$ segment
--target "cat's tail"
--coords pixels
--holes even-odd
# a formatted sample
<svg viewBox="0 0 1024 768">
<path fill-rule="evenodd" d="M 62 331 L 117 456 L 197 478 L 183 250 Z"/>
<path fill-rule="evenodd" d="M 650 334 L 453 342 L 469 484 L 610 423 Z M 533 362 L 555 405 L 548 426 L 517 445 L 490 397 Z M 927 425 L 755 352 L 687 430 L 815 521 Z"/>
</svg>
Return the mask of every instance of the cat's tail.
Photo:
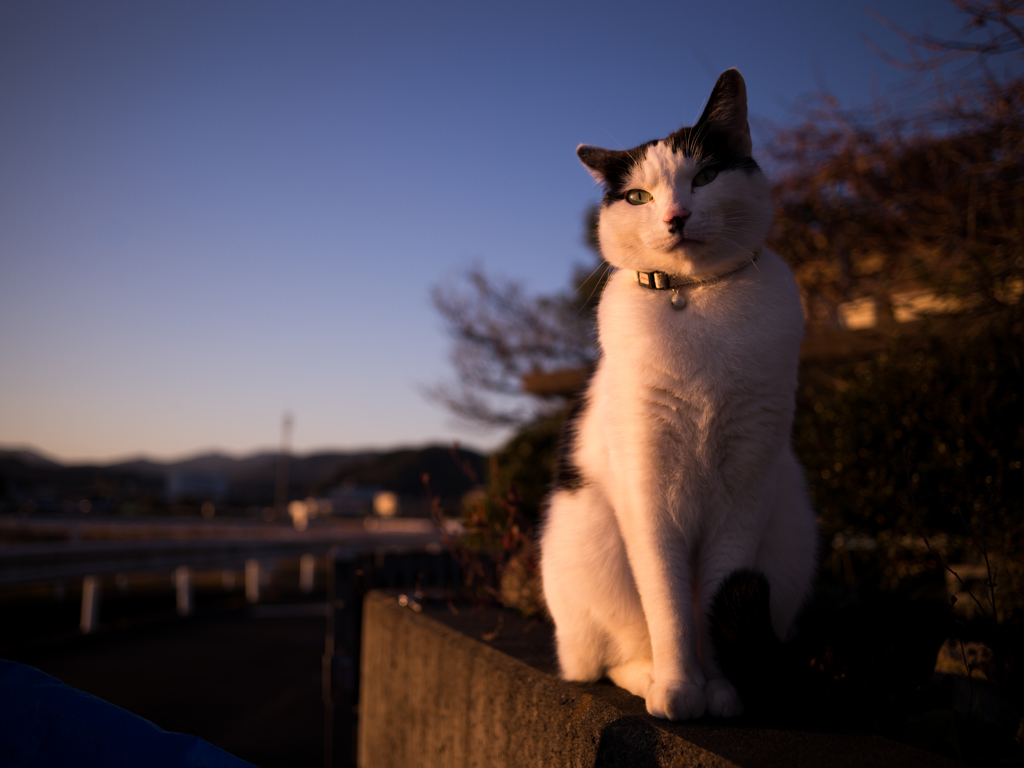
<svg viewBox="0 0 1024 768">
<path fill-rule="evenodd" d="M 748 712 L 761 715 L 784 716 L 806 707 L 805 672 L 789 648 L 776 636 L 772 626 L 770 608 L 770 583 L 760 571 L 744 569 L 732 572 L 723 582 L 712 600 L 709 626 L 719 668 L 736 688 Z"/>
</svg>

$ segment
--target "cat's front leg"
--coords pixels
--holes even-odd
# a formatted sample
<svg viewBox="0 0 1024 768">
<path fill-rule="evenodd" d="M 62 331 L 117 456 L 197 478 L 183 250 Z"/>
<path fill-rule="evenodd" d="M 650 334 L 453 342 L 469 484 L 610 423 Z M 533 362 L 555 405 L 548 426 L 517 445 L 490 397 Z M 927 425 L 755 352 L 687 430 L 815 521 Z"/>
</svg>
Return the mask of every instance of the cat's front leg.
<svg viewBox="0 0 1024 768">
<path fill-rule="evenodd" d="M 646 700 L 647 711 L 653 716 L 674 721 L 693 719 L 703 716 L 707 708 L 704 682 L 695 682 L 691 680 L 660 680 L 651 684 Z"/>
<path fill-rule="evenodd" d="M 623 521 L 623 535 L 650 635 L 652 656 L 652 681 L 646 696 L 647 711 L 654 716 L 674 720 L 694 719 L 703 715 L 706 709 L 705 677 L 697 658 L 697 641 L 691 585 L 691 560 L 676 531 L 648 507 L 648 513 Z"/>
</svg>

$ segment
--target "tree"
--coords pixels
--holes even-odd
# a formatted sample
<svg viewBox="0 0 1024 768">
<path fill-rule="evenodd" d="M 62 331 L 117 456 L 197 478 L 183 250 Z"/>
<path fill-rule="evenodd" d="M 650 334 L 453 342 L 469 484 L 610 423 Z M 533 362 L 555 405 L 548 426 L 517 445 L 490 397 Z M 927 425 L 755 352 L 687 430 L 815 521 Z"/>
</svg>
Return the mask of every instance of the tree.
<svg viewBox="0 0 1024 768">
<path fill-rule="evenodd" d="M 775 188 L 778 211 L 773 241 L 792 263 L 804 295 L 806 311 L 812 326 L 836 325 L 838 305 L 852 299 L 873 298 L 883 320 L 892 318 L 894 294 L 916 288 L 933 293 L 932 309 L 998 311 L 1017 305 L 1024 287 L 1024 81 L 1017 63 L 1024 39 L 1017 21 L 1024 19 L 1024 2 L 953 2 L 970 17 L 961 36 L 948 40 L 898 30 L 909 48 L 907 60 L 883 54 L 887 60 L 912 73 L 909 85 L 919 87 L 924 73 L 933 75 L 935 83 L 916 108 L 898 113 L 880 102 L 869 117 L 841 110 L 836 99 L 826 94 L 813 103 L 795 127 L 777 129 L 768 151 L 780 170 Z M 1001 73 L 995 72 L 995 56 L 1012 58 Z M 953 83 L 946 80 L 952 63 L 961 63 Z"/>
<path fill-rule="evenodd" d="M 433 389 L 431 394 L 459 417 L 482 425 L 522 427 L 561 408 L 561 402 L 530 397 L 523 392 L 523 378 L 530 375 L 592 366 L 596 358 L 594 314 L 608 267 L 599 259 L 589 267 L 577 266 L 572 279 L 573 289 L 545 296 L 529 296 L 518 283 L 490 278 L 480 268 L 470 271 L 461 285 L 433 288 L 433 299 L 454 341 L 452 357 L 459 383 Z M 585 212 L 585 242 L 596 252 L 596 207 Z"/>
</svg>

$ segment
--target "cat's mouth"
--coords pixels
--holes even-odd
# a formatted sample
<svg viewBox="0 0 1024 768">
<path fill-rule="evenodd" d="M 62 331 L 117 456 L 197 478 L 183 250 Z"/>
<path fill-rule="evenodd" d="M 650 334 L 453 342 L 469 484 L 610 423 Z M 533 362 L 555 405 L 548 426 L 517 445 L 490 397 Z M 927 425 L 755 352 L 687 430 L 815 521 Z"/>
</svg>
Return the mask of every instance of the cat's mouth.
<svg viewBox="0 0 1024 768">
<path fill-rule="evenodd" d="M 693 237 L 683 232 L 672 234 L 670 242 L 669 250 L 683 249 L 703 244 L 704 241 Z"/>
</svg>

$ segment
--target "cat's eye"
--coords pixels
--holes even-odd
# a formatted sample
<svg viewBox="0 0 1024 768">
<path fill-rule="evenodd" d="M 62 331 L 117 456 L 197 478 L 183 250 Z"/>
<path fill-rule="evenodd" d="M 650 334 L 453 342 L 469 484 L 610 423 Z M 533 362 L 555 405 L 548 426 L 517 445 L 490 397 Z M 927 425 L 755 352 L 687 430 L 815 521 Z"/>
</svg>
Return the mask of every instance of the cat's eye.
<svg viewBox="0 0 1024 768">
<path fill-rule="evenodd" d="M 631 189 L 626 194 L 626 200 L 633 205 L 643 205 L 653 200 L 653 196 L 647 191 L 639 189 Z"/>
<path fill-rule="evenodd" d="M 718 171 L 713 168 L 706 168 L 698 173 L 693 180 L 693 187 L 699 187 L 708 184 L 716 178 Z"/>
</svg>

